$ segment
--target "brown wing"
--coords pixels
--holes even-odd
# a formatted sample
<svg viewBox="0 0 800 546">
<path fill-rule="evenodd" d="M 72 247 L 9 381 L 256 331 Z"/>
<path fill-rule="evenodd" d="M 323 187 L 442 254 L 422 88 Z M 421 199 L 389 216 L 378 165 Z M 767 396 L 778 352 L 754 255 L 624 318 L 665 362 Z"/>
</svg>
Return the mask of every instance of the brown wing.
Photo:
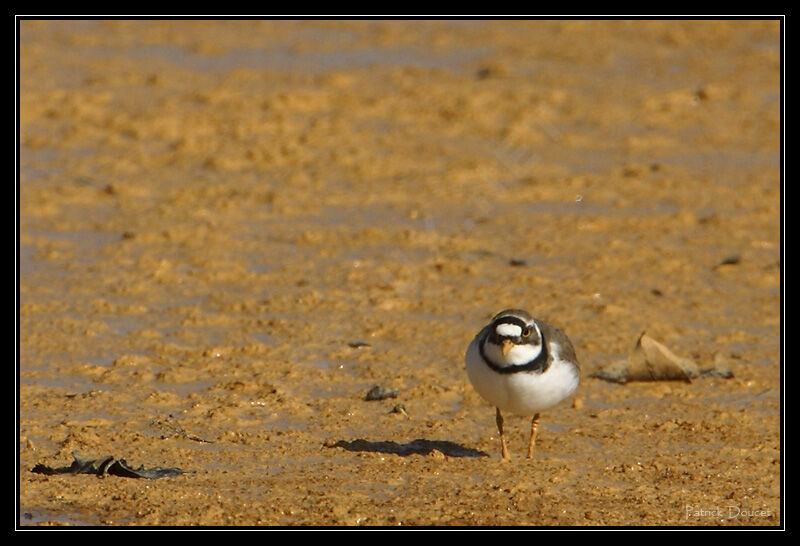
<svg viewBox="0 0 800 546">
<path fill-rule="evenodd" d="M 542 321 L 536 321 L 540 328 L 545 339 L 558 343 L 561 348 L 561 357 L 565 359 L 574 362 L 580 369 L 580 366 L 573 345 L 565 333 L 561 330 Z"/>
</svg>

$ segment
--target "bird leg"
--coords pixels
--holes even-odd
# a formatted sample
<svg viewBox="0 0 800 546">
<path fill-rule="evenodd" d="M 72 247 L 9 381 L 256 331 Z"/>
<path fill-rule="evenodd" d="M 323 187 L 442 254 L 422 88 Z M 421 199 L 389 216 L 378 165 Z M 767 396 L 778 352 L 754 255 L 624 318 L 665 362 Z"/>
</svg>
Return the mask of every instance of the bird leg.
<svg viewBox="0 0 800 546">
<path fill-rule="evenodd" d="M 539 413 L 536 413 L 533 417 L 531 423 L 531 431 L 528 449 L 528 453 L 527 458 L 533 458 L 534 448 L 535 443 L 538 429 L 539 421 Z"/>
<path fill-rule="evenodd" d="M 503 460 L 510 460 L 510 455 L 508 451 L 505 439 L 504 434 L 503 426 L 504 422 L 500 409 L 496 407 L 496 423 L 498 431 L 500 436 L 502 456 Z"/>
</svg>

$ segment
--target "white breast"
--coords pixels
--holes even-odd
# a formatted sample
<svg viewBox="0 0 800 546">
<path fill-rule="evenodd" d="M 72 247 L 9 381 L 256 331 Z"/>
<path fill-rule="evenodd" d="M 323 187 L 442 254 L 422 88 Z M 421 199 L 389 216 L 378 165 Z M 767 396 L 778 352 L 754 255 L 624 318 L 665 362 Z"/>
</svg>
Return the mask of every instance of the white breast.
<svg viewBox="0 0 800 546">
<path fill-rule="evenodd" d="M 484 361 L 479 350 L 477 337 L 469 346 L 466 356 L 466 365 L 468 377 L 476 391 L 491 404 L 505 411 L 521 415 L 532 415 L 554 406 L 573 394 L 579 383 L 579 374 L 576 368 L 560 358 L 560 346 L 556 343 L 549 343 L 548 349 L 553 358 L 553 362 L 545 372 L 523 372 L 504 374 L 492 370 Z"/>
</svg>

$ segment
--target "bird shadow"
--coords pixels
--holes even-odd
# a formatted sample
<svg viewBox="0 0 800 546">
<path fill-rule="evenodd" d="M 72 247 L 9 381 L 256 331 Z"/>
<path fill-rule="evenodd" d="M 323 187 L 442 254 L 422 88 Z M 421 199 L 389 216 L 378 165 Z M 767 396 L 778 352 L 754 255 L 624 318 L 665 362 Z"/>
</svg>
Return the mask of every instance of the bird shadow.
<svg viewBox="0 0 800 546">
<path fill-rule="evenodd" d="M 488 457 L 489 455 L 482 451 L 466 447 L 450 441 L 420 439 L 416 439 L 406 443 L 398 443 L 391 441 L 371 441 L 363 439 L 358 439 L 351 441 L 340 440 L 326 447 L 338 447 L 353 452 L 373 452 L 406 456 L 414 454 L 427 455 L 436 450 L 449 457 Z"/>
</svg>

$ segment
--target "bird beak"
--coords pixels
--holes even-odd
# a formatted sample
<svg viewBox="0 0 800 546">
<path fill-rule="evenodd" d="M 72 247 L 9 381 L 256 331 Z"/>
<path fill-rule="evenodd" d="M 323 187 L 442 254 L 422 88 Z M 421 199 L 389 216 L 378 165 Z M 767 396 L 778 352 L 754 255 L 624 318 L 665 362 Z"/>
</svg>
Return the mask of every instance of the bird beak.
<svg viewBox="0 0 800 546">
<path fill-rule="evenodd" d="M 503 356 L 507 356 L 508 354 L 514 346 L 513 342 L 511 340 L 505 339 L 502 343 L 502 352 Z"/>
</svg>

